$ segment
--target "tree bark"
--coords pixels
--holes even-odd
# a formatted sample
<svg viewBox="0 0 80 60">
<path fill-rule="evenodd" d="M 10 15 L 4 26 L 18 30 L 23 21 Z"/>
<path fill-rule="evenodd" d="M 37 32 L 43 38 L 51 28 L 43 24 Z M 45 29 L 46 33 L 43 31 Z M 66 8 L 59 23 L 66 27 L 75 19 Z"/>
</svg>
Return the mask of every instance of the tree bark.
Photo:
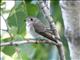
<svg viewBox="0 0 80 60">
<path fill-rule="evenodd" d="M 62 0 L 60 2 L 61 12 L 62 10 L 62 16 L 64 21 L 65 33 L 65 37 L 67 38 L 68 44 L 70 51 L 71 60 L 80 60 L 80 1 L 78 0 L 70 0 L 72 1 L 64 0 L 66 1 Z"/>
</svg>

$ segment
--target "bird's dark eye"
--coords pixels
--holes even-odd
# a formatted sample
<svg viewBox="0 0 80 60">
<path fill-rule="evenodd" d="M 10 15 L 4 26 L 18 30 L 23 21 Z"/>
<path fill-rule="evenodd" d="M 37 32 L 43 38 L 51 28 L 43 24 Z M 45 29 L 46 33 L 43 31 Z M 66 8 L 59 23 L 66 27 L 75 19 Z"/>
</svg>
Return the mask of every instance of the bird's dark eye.
<svg viewBox="0 0 80 60">
<path fill-rule="evenodd" d="M 31 20 L 32 21 L 33 21 L 32 17 Z"/>
</svg>

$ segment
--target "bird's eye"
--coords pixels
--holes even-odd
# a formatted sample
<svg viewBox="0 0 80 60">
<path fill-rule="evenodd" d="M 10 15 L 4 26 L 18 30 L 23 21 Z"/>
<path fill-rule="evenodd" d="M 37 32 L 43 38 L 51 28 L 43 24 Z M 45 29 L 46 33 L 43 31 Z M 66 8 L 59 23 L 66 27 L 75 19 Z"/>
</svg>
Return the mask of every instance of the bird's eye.
<svg viewBox="0 0 80 60">
<path fill-rule="evenodd" d="M 32 17 L 30 20 L 33 21 Z"/>
</svg>

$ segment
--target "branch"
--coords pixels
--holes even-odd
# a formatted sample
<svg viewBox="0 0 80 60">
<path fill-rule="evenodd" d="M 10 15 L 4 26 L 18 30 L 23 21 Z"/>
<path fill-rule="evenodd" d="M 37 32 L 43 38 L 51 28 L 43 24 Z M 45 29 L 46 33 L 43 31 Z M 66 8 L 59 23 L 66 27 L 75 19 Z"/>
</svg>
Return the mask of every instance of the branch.
<svg viewBox="0 0 80 60">
<path fill-rule="evenodd" d="M 58 44 L 50 40 L 38 39 L 39 40 L 31 39 L 25 39 L 22 41 L 16 41 L 12 42 L 14 41 L 8 42 L 2 42 L 1 41 L 0 46 L 16 46 L 22 44 L 31 44 L 29 43 L 33 44 L 31 43 L 35 44 L 39 44 L 40 43 L 45 44 L 43 43 L 51 44 L 58 45 Z"/>
<path fill-rule="evenodd" d="M 57 48 L 60 56 L 60 60 L 66 60 L 65 55 L 64 47 L 61 41 L 58 41 L 58 45 L 56 45 Z"/>
<path fill-rule="evenodd" d="M 41 7 L 41 12 L 42 10 L 43 14 L 48 21 L 50 26 L 51 31 L 52 31 L 54 36 L 56 36 L 56 40 L 59 45 L 55 45 L 57 46 L 60 58 L 60 60 L 65 60 L 65 57 L 63 45 L 61 41 L 60 42 L 60 37 L 55 25 L 53 21 L 53 25 L 52 23 L 53 19 L 50 14 L 50 11 L 48 7 L 44 2 L 45 1 L 41 0 L 40 2 L 39 0 L 39 4 L 38 2 L 40 9 Z"/>
</svg>

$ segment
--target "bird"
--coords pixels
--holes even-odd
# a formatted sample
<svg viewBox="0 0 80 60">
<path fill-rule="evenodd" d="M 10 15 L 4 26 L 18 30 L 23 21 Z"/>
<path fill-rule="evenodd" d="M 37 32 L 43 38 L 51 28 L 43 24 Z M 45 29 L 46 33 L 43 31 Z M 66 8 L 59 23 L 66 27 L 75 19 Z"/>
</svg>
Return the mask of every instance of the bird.
<svg viewBox="0 0 80 60">
<path fill-rule="evenodd" d="M 56 38 L 55 40 L 55 36 L 54 38 L 53 36 L 50 31 L 49 32 L 45 25 L 41 22 L 42 21 L 35 17 L 27 17 L 26 20 L 26 29 L 33 37 L 38 38 L 46 38 L 57 43 Z"/>
</svg>

